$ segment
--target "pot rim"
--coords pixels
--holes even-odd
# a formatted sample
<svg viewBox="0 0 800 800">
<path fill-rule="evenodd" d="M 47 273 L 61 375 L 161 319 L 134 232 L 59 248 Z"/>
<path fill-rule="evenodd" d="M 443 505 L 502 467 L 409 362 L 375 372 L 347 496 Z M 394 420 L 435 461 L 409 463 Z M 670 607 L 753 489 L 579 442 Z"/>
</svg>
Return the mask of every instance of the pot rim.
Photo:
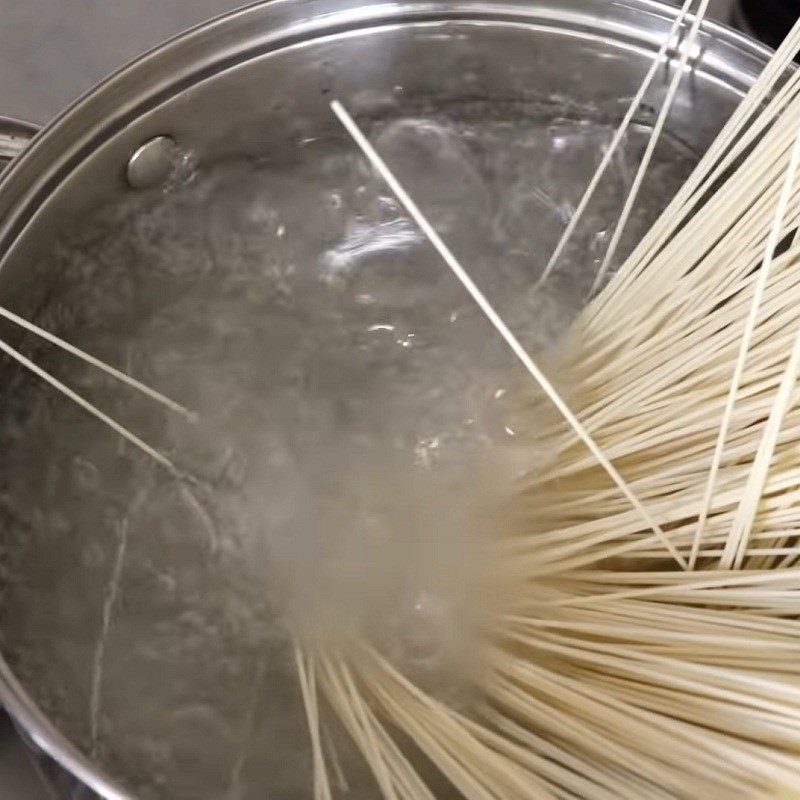
<svg viewBox="0 0 800 800">
<path fill-rule="evenodd" d="M 364 0 L 262 0 L 212 19 L 170 39 L 116 71 L 50 121 L 0 177 L 0 262 L 27 226 L 30 216 L 67 174 L 103 141 L 143 114 L 152 105 L 173 96 L 200 79 L 232 65 L 303 40 L 347 29 L 374 27 L 391 24 L 488 18 L 511 19 L 576 29 L 601 30 L 618 40 L 626 38 L 655 49 L 661 42 L 661 31 L 631 25 L 599 12 L 599 6 L 645 12 L 661 20 L 673 21 L 680 9 L 659 0 L 570 0 L 573 9 L 565 9 L 567 1 L 545 0 L 532 4 L 516 0 L 404 0 L 400 3 L 381 0 L 374 4 Z M 27 741 L 104 800 L 137 800 L 58 731 L 30 697 L 0 653 L 0 701 Z M 763 67 L 773 52 L 769 48 L 719 22 L 705 20 L 701 30 L 752 59 L 757 67 Z M 742 77 L 742 86 L 749 84 L 748 76 Z"/>
</svg>

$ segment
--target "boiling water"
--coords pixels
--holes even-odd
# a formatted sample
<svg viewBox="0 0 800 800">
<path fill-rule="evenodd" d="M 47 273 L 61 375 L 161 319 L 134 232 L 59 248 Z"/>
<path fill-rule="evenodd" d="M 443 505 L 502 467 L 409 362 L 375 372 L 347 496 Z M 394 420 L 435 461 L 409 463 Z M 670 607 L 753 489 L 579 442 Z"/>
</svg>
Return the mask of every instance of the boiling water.
<svg viewBox="0 0 800 800">
<path fill-rule="evenodd" d="M 36 360 L 174 460 L 193 480 L 179 484 L 140 453 L 12 364 L 6 366 L 0 432 L 0 606 L 4 654 L 38 703 L 65 732 L 142 800 L 304 798 L 310 795 L 310 754 L 285 619 L 310 620 L 368 635 L 400 668 L 437 690 L 469 687 L 479 656 L 473 626 L 478 608 L 472 582 L 487 509 L 506 498 L 509 476 L 499 468 L 518 435 L 503 412 L 504 392 L 526 377 L 458 284 L 347 139 L 307 140 L 269 160 L 204 166 L 191 181 L 165 194 L 99 212 L 53 252 L 55 283 L 40 323 L 201 413 L 193 424 L 30 339 L 25 344 Z M 386 159 L 505 319 L 534 354 L 556 342 L 583 306 L 646 140 L 647 130 L 633 129 L 556 272 L 538 291 L 533 287 L 614 131 L 607 124 L 541 116 L 413 118 L 373 125 L 371 136 Z M 629 249 L 686 176 L 694 159 L 677 142 L 662 142 L 625 240 Z M 349 797 L 374 798 L 378 793 L 342 731 L 326 717 L 324 739 L 348 768 Z M 495 480 L 474 479 L 479 463 Z"/>
</svg>

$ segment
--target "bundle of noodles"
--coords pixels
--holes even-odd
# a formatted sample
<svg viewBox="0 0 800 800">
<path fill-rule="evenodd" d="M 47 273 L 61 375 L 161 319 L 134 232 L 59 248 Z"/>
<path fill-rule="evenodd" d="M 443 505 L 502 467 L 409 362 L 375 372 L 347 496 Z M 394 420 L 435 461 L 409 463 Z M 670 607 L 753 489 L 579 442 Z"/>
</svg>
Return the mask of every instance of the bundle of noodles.
<svg viewBox="0 0 800 800">
<path fill-rule="evenodd" d="M 445 778 L 454 795 L 466 798 L 772 798 L 800 792 L 800 424 L 796 382 L 800 358 L 800 245 L 795 238 L 800 208 L 800 73 L 783 79 L 800 42 L 798 25 L 665 214 L 580 319 L 558 357 L 573 386 L 571 412 L 504 325 L 341 106 L 333 108 L 368 157 L 545 391 L 519 400 L 516 430 L 528 428 L 529 468 L 518 476 L 507 514 L 497 517 L 485 563 L 494 585 L 475 585 L 491 612 L 474 703 L 462 709 L 425 690 L 368 641 L 339 642 L 299 641 L 297 654 L 315 752 L 317 798 L 334 795 L 319 735 L 318 683 L 369 763 L 385 798 L 434 798 L 418 767 L 420 754 Z M 540 419 L 554 400 L 564 422 L 543 426 Z"/>
</svg>

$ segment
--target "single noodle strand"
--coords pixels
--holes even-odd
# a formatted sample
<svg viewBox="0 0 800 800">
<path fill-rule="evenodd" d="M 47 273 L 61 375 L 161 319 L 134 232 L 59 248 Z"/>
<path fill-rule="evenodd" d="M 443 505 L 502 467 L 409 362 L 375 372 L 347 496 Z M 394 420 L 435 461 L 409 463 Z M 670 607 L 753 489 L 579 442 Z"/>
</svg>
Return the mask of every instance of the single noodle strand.
<svg viewBox="0 0 800 800">
<path fill-rule="evenodd" d="M 648 525 L 656 533 L 678 564 L 685 569 L 689 565 L 632 491 L 619 473 L 566 404 L 477 286 L 414 202 L 340 102 L 334 99 L 331 104 L 332 110 L 375 169 L 386 182 L 440 255 L 530 374 L 547 395 L 565 419 Z"/>
</svg>

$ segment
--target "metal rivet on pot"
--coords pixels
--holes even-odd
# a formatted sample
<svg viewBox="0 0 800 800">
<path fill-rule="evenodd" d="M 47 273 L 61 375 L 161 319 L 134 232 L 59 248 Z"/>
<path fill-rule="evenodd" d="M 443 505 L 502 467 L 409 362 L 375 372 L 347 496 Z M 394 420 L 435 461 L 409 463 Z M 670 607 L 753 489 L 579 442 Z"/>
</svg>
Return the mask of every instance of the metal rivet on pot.
<svg viewBox="0 0 800 800">
<path fill-rule="evenodd" d="M 133 154 L 129 160 L 126 173 L 127 181 L 131 188 L 138 189 L 148 189 L 162 184 L 170 178 L 180 156 L 180 151 L 178 145 L 170 136 L 158 136 L 142 144 Z"/>
</svg>

